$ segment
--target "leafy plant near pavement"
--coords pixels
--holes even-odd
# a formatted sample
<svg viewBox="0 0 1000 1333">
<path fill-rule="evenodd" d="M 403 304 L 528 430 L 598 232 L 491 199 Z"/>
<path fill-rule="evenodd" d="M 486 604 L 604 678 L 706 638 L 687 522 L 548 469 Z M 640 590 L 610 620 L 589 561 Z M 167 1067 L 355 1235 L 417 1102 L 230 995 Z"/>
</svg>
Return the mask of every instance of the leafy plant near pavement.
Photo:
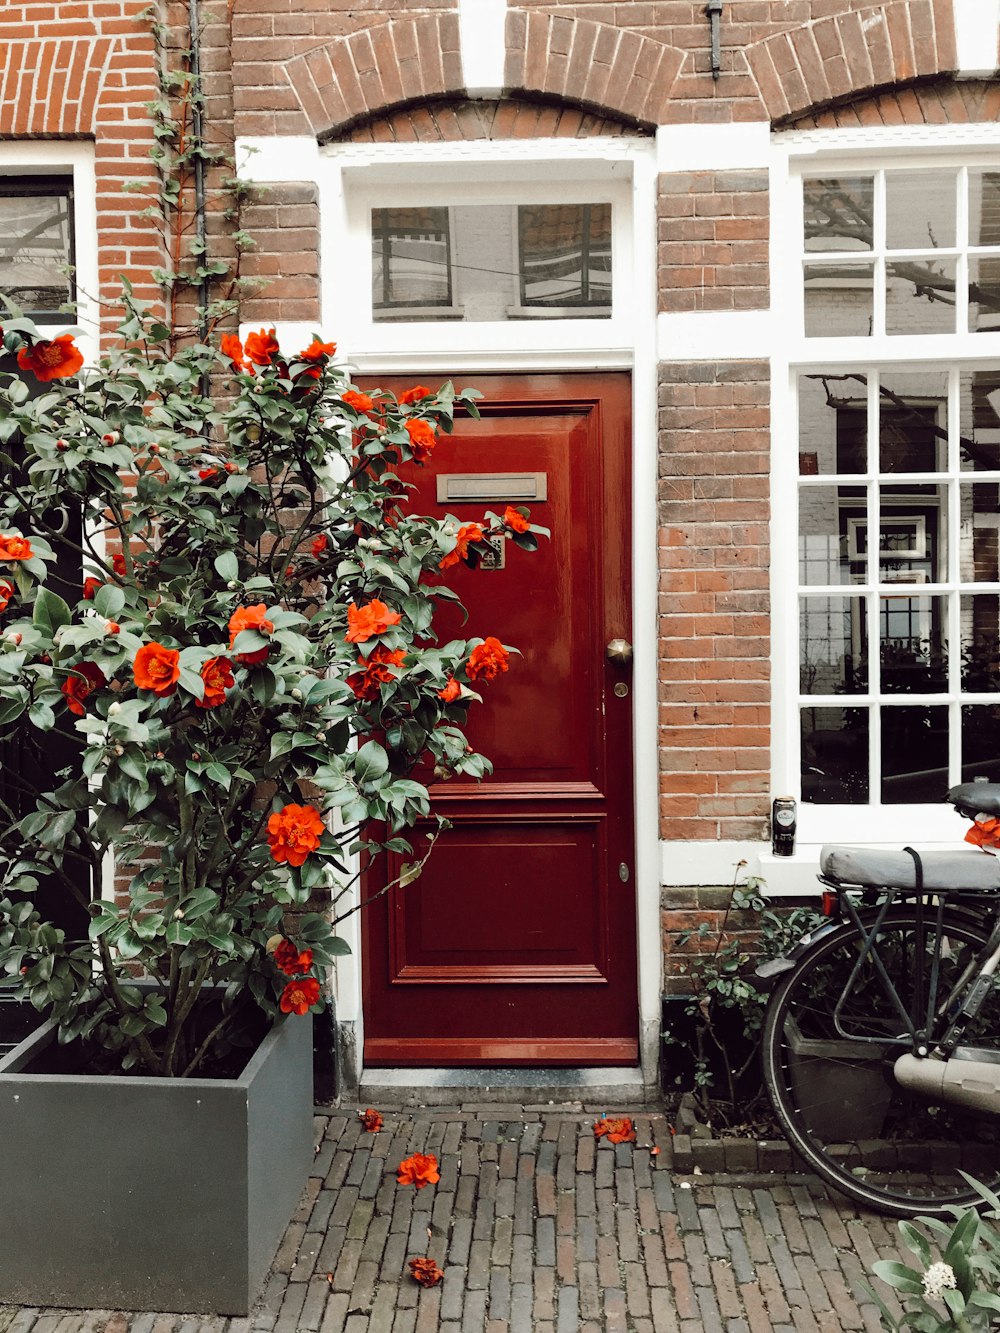
<svg viewBox="0 0 1000 1333">
<path fill-rule="evenodd" d="M 469 748 L 462 728 L 478 687 L 508 670 L 508 649 L 492 637 L 436 641 L 435 612 L 456 598 L 441 579 L 453 564 L 477 562 L 492 536 L 530 551 L 538 542 L 526 510 L 510 508 L 471 524 L 410 513 L 398 465 L 425 463 L 451 428 L 456 407 L 475 415 L 474 393 L 417 386 L 402 396 L 353 389 L 329 342 L 282 350 L 271 331 L 176 347 L 168 327 L 127 294 L 119 346 L 88 372 L 70 335 L 49 341 L 17 314 L 4 321 L 3 346 L 18 368 L 0 376 L 0 733 L 22 745 L 22 762 L 0 803 L 0 978 L 58 1024 L 61 1042 L 85 1037 L 112 1052 L 121 1067 L 188 1076 L 241 1031 L 250 1011 L 303 1013 L 322 1004 L 320 975 L 345 945 L 335 931 L 357 902 L 358 865 L 384 852 L 403 865 L 393 883 L 415 879 L 430 847 L 413 852 L 405 831 L 429 816 L 429 775 L 482 777 L 490 763 Z M 39 886 L 52 885 L 80 901 L 90 917 L 88 938 L 70 938 L 39 909 Z M 42 737 L 59 729 L 79 740 L 79 758 L 53 777 L 45 770 Z M 124 905 L 101 896 L 102 869 L 112 848 L 120 864 L 137 866 Z M 200 1000 L 207 986 L 222 988 L 223 1006 L 207 1026 Z M 84 573 L 80 584 L 54 558 L 57 549 L 73 549 Z M 313 893 L 333 888 L 334 913 L 307 910 Z M 218 403 L 202 392 L 209 375 L 229 377 Z M 294 941 L 283 924 L 289 908 L 301 913 Z M 134 985 L 137 971 L 159 983 L 152 991 Z"/>
<path fill-rule="evenodd" d="M 761 958 L 774 958 L 791 949 L 801 936 L 824 919 L 809 906 L 782 910 L 773 906 L 765 894 L 766 882 L 754 875 L 739 883 L 746 862 L 739 863 L 726 907 L 717 929 L 707 922 L 677 935 L 678 946 L 714 938 L 712 951 L 689 955 L 684 975 L 692 994 L 683 1009 L 693 1032 L 695 1094 L 704 1118 L 711 1119 L 713 1105 L 731 1115 L 741 1108 L 740 1088 L 749 1071 L 759 1063 L 759 1041 L 768 995 L 756 985 L 751 968 Z M 745 918 L 750 915 L 756 947 L 753 952 L 747 947 Z M 683 1040 L 679 1035 L 665 1030 L 664 1041 L 669 1044 Z M 730 935 L 733 912 L 744 917 Z M 716 1086 L 720 1071 L 723 1087 Z M 719 1107 L 720 1094 L 725 1106 Z"/>
<path fill-rule="evenodd" d="M 993 1328 L 995 1315 L 1000 1313 L 1000 1234 L 989 1222 L 1000 1221 L 1000 1199 L 992 1190 L 969 1176 L 965 1177 L 989 1207 L 982 1216 L 974 1209 L 954 1209 L 956 1221 L 952 1224 L 926 1217 L 917 1219 L 918 1225 L 904 1220 L 898 1224 L 904 1243 L 921 1265 L 917 1269 L 897 1261 L 879 1261 L 872 1266 L 876 1276 L 900 1293 L 904 1303 L 904 1313 L 898 1320 L 879 1295 L 866 1285 L 861 1286 L 879 1307 L 883 1327 L 894 1331 L 915 1330 L 919 1333 L 942 1333 L 946 1330 L 961 1330 L 966 1333 Z"/>
</svg>

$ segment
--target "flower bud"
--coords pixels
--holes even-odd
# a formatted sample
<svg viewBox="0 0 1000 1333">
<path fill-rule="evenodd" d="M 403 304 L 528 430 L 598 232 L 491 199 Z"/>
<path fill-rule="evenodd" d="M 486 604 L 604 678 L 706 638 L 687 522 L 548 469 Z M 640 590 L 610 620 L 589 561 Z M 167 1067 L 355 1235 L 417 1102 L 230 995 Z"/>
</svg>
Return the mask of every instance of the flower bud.
<svg viewBox="0 0 1000 1333">
<path fill-rule="evenodd" d="M 117 716 L 121 711 L 121 704 L 116 701 L 110 704 L 108 708 L 108 717 Z"/>
<path fill-rule="evenodd" d="M 184 918 L 184 913 L 182 909 L 179 908 L 174 910 L 173 916 L 175 920 L 180 920 Z"/>
<path fill-rule="evenodd" d="M 235 590 L 240 586 L 237 580 L 230 580 L 227 584 L 227 588 L 231 590 Z"/>
<path fill-rule="evenodd" d="M 296 688 L 291 691 L 291 697 L 299 702 L 303 698 L 302 691 Z"/>
<path fill-rule="evenodd" d="M 109 446 L 117 443 L 120 437 L 118 431 L 112 431 L 102 435 L 102 442 Z"/>
<path fill-rule="evenodd" d="M 116 745 L 114 748 L 114 752 L 116 756 L 121 757 L 124 753 L 124 748 L 120 745 Z"/>
<path fill-rule="evenodd" d="M 14 646 L 19 645 L 22 641 L 22 633 L 15 631 L 11 631 L 4 636 L 6 642 Z"/>
<path fill-rule="evenodd" d="M 55 448 L 59 451 L 65 451 L 68 447 L 67 441 L 62 438 L 56 439 Z"/>
<path fill-rule="evenodd" d="M 120 626 L 116 621 L 108 620 L 105 624 L 105 630 L 108 635 L 116 635 L 120 633 Z"/>
<path fill-rule="evenodd" d="M 160 447 L 158 443 L 154 442 L 149 445 L 149 452 L 153 455 L 159 455 L 160 451 Z"/>
</svg>

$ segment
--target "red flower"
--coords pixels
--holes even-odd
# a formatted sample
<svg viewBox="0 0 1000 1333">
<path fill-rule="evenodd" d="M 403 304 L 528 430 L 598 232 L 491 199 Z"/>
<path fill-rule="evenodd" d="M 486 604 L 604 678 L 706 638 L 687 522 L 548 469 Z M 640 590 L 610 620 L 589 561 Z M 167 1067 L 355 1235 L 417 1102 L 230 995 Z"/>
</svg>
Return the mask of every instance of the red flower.
<svg viewBox="0 0 1000 1333">
<path fill-rule="evenodd" d="M 442 1279 L 444 1274 L 433 1259 L 425 1257 L 410 1259 L 408 1266 L 414 1279 L 423 1286 L 427 1288 L 437 1285 Z"/>
<path fill-rule="evenodd" d="M 319 847 L 324 827 L 319 811 L 312 805 L 289 804 L 270 816 L 267 825 L 270 848 L 273 859 L 280 864 L 286 863 L 292 866 L 301 866 L 312 851 Z"/>
<path fill-rule="evenodd" d="M 408 405 L 414 403 L 420 399 L 431 395 L 432 390 L 426 386 L 420 385 L 416 385 L 402 393 L 399 397 L 398 401 L 400 405 Z"/>
<path fill-rule="evenodd" d="M 245 355 L 250 361 L 259 366 L 264 367 L 271 365 L 280 350 L 275 337 L 275 329 L 268 330 L 262 329 L 257 333 L 248 334 L 244 346 Z"/>
<path fill-rule="evenodd" d="M 514 532 L 519 534 L 527 531 L 530 525 L 527 518 L 520 511 L 509 505 L 505 509 L 502 518 L 503 524 Z"/>
<path fill-rule="evenodd" d="M 33 558 L 33 552 L 29 540 L 14 534 L 9 535 L 0 535 L 0 562 L 10 562 L 26 560 Z"/>
<path fill-rule="evenodd" d="M 15 591 L 14 585 L 3 579 L 0 583 L 0 612 L 6 609 Z"/>
<path fill-rule="evenodd" d="M 233 334 L 223 334 L 220 343 L 221 353 L 230 360 L 234 372 L 250 368 L 245 359 L 243 345 L 238 336 Z"/>
<path fill-rule="evenodd" d="M 65 697 L 69 711 L 79 716 L 83 716 L 85 712 L 83 702 L 92 691 L 105 685 L 107 681 L 105 675 L 95 663 L 85 662 L 71 667 L 71 673 L 63 682 L 60 688 Z"/>
<path fill-rule="evenodd" d="M 405 428 L 409 436 L 411 453 L 416 462 L 427 462 L 436 444 L 436 436 L 433 428 L 427 421 L 417 418 L 411 418 L 405 422 Z"/>
<path fill-rule="evenodd" d="M 311 545 L 311 552 L 314 558 L 319 559 L 328 546 L 328 538 L 325 534 L 321 534 L 314 539 Z"/>
<path fill-rule="evenodd" d="M 303 361 L 320 363 L 336 354 L 336 342 L 325 343 L 314 337 L 309 346 L 300 352 L 297 359 Z"/>
<path fill-rule="evenodd" d="M 416 1153 L 405 1159 L 399 1164 L 397 1177 L 398 1184 L 406 1185 L 413 1184 L 417 1189 L 421 1189 L 428 1184 L 435 1184 L 440 1180 L 437 1158 L 433 1155 Z"/>
<path fill-rule="evenodd" d="M 105 632 L 110 635 L 119 635 L 121 627 L 119 623 L 112 620 L 107 620 L 105 623 Z"/>
<path fill-rule="evenodd" d="M 242 630 L 253 629 L 262 634 L 269 634 L 273 632 L 274 624 L 266 618 L 266 605 L 262 603 L 240 608 L 233 612 L 228 623 L 230 638 L 230 648 L 233 648 L 237 636 Z M 236 654 L 236 660 L 243 665 L 258 665 L 267 659 L 269 648 L 265 646 L 252 652 Z"/>
<path fill-rule="evenodd" d="M 467 558 L 469 544 L 483 541 L 484 537 L 483 529 L 479 523 L 471 523 L 460 527 L 457 536 L 455 548 L 444 556 L 439 562 L 439 568 L 444 569 L 456 564 Z"/>
<path fill-rule="evenodd" d="M 288 939 L 283 939 L 276 949 L 273 957 L 275 964 L 279 970 L 292 977 L 301 975 L 308 972 L 312 965 L 313 959 L 313 951 L 307 948 L 301 952 Z"/>
<path fill-rule="evenodd" d="M 401 621 L 400 613 L 390 611 L 386 604 L 377 599 L 373 600 L 359 608 L 353 601 L 347 610 L 348 631 L 345 637 L 347 642 L 361 643 L 397 624 Z"/>
<path fill-rule="evenodd" d="M 368 1108 L 363 1112 L 359 1113 L 361 1119 L 365 1130 L 370 1133 L 376 1133 L 382 1129 L 384 1123 L 382 1115 L 375 1108 Z"/>
<path fill-rule="evenodd" d="M 359 657 L 358 662 L 365 670 L 347 675 L 346 682 L 359 700 L 374 701 L 379 698 L 381 684 L 390 682 L 396 678 L 388 668 L 392 666 L 402 666 L 406 651 L 401 649 L 392 651 L 379 643 L 373 650 L 367 659 Z"/>
<path fill-rule="evenodd" d="M 490 682 L 508 670 L 509 653 L 495 637 L 487 637 L 484 642 L 472 650 L 467 667 L 467 673 L 470 680 L 482 679 Z"/>
<path fill-rule="evenodd" d="M 127 574 L 127 567 L 124 555 L 120 553 L 115 553 L 112 558 L 112 566 L 114 573 L 120 577 L 125 577 Z"/>
<path fill-rule="evenodd" d="M 368 395 L 355 390 L 347 390 L 341 396 L 343 402 L 348 406 L 359 412 L 367 413 L 372 411 L 374 407 L 374 400 Z"/>
<path fill-rule="evenodd" d="M 74 342 L 72 335 L 63 334 L 51 341 L 40 339 L 30 347 L 25 346 L 19 350 L 17 358 L 19 367 L 23 370 L 30 370 L 41 383 L 75 375 L 83 365 L 84 358 Z"/>
<path fill-rule="evenodd" d="M 196 706 L 205 709 L 217 707 L 225 703 L 226 691 L 234 686 L 233 665 L 229 658 L 218 656 L 207 660 L 202 667 L 200 673 L 205 685 L 204 697 L 196 702 Z"/>
<path fill-rule="evenodd" d="M 438 697 L 446 703 L 451 703 L 460 697 L 461 693 L 461 687 L 458 681 L 453 677 L 449 677 L 448 681 L 444 689 L 438 691 Z"/>
<path fill-rule="evenodd" d="M 105 585 L 102 580 L 92 576 L 88 576 L 85 580 L 83 590 L 83 598 L 87 600 L 93 600 L 98 589 Z"/>
<path fill-rule="evenodd" d="M 593 1130 L 596 1139 L 606 1136 L 609 1142 L 613 1144 L 637 1141 L 633 1121 L 628 1117 L 610 1119 L 602 1117 L 594 1123 Z"/>
<path fill-rule="evenodd" d="M 180 654 L 178 650 L 166 647 L 155 642 L 151 642 L 142 646 L 136 654 L 133 665 L 134 680 L 138 688 L 149 690 L 162 697 L 173 694 L 180 675 L 179 658 Z"/>
<path fill-rule="evenodd" d="M 198 477 L 202 480 L 208 480 L 219 475 L 219 469 L 214 466 L 198 470 Z"/>
<path fill-rule="evenodd" d="M 282 1012 L 303 1015 L 319 1000 L 320 992 L 319 980 L 310 977 L 290 980 L 286 985 L 280 998 L 279 1005 Z"/>
<path fill-rule="evenodd" d="M 981 848 L 1000 847 L 1000 817 L 975 821 L 965 835 L 965 841 Z"/>
</svg>

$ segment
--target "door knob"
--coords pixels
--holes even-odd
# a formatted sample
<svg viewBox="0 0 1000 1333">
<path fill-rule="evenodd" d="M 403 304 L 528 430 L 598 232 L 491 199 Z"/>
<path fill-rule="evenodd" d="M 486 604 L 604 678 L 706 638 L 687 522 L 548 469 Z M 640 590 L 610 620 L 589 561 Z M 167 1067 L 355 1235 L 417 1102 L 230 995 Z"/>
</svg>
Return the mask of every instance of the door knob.
<svg viewBox="0 0 1000 1333">
<path fill-rule="evenodd" d="M 631 643 L 623 638 L 613 638 L 606 646 L 606 656 L 608 661 L 617 665 L 627 665 L 631 662 L 633 655 L 633 649 Z"/>
</svg>

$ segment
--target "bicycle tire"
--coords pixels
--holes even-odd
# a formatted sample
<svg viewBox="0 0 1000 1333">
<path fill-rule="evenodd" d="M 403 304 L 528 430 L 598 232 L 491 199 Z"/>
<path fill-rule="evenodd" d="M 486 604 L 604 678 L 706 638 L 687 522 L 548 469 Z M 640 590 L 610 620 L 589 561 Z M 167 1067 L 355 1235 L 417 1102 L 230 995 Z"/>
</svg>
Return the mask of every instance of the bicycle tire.
<svg viewBox="0 0 1000 1333">
<path fill-rule="evenodd" d="M 961 1169 L 992 1187 L 1000 1181 L 1000 1118 L 931 1099 L 902 1089 L 893 1076 L 892 1064 L 911 1044 L 873 968 L 862 969 L 849 997 L 843 989 L 860 952 L 860 936 L 853 922 L 846 922 L 816 940 L 772 993 L 762 1031 L 763 1078 L 773 1109 L 792 1147 L 821 1178 L 856 1202 L 896 1217 L 947 1216 L 951 1208 L 981 1202 L 960 1173 Z M 916 945 L 913 910 L 893 908 L 886 914 L 879 936 L 879 953 L 905 1005 L 913 999 L 913 987 L 906 984 L 906 967 Z M 950 988 L 970 955 L 985 943 L 986 929 L 969 914 L 948 913 L 943 920 L 942 991 Z M 1000 1051 L 1000 995 L 995 990 L 965 1044 Z M 845 996 L 840 1032 L 833 1025 L 833 1004 L 842 992 Z"/>
</svg>

